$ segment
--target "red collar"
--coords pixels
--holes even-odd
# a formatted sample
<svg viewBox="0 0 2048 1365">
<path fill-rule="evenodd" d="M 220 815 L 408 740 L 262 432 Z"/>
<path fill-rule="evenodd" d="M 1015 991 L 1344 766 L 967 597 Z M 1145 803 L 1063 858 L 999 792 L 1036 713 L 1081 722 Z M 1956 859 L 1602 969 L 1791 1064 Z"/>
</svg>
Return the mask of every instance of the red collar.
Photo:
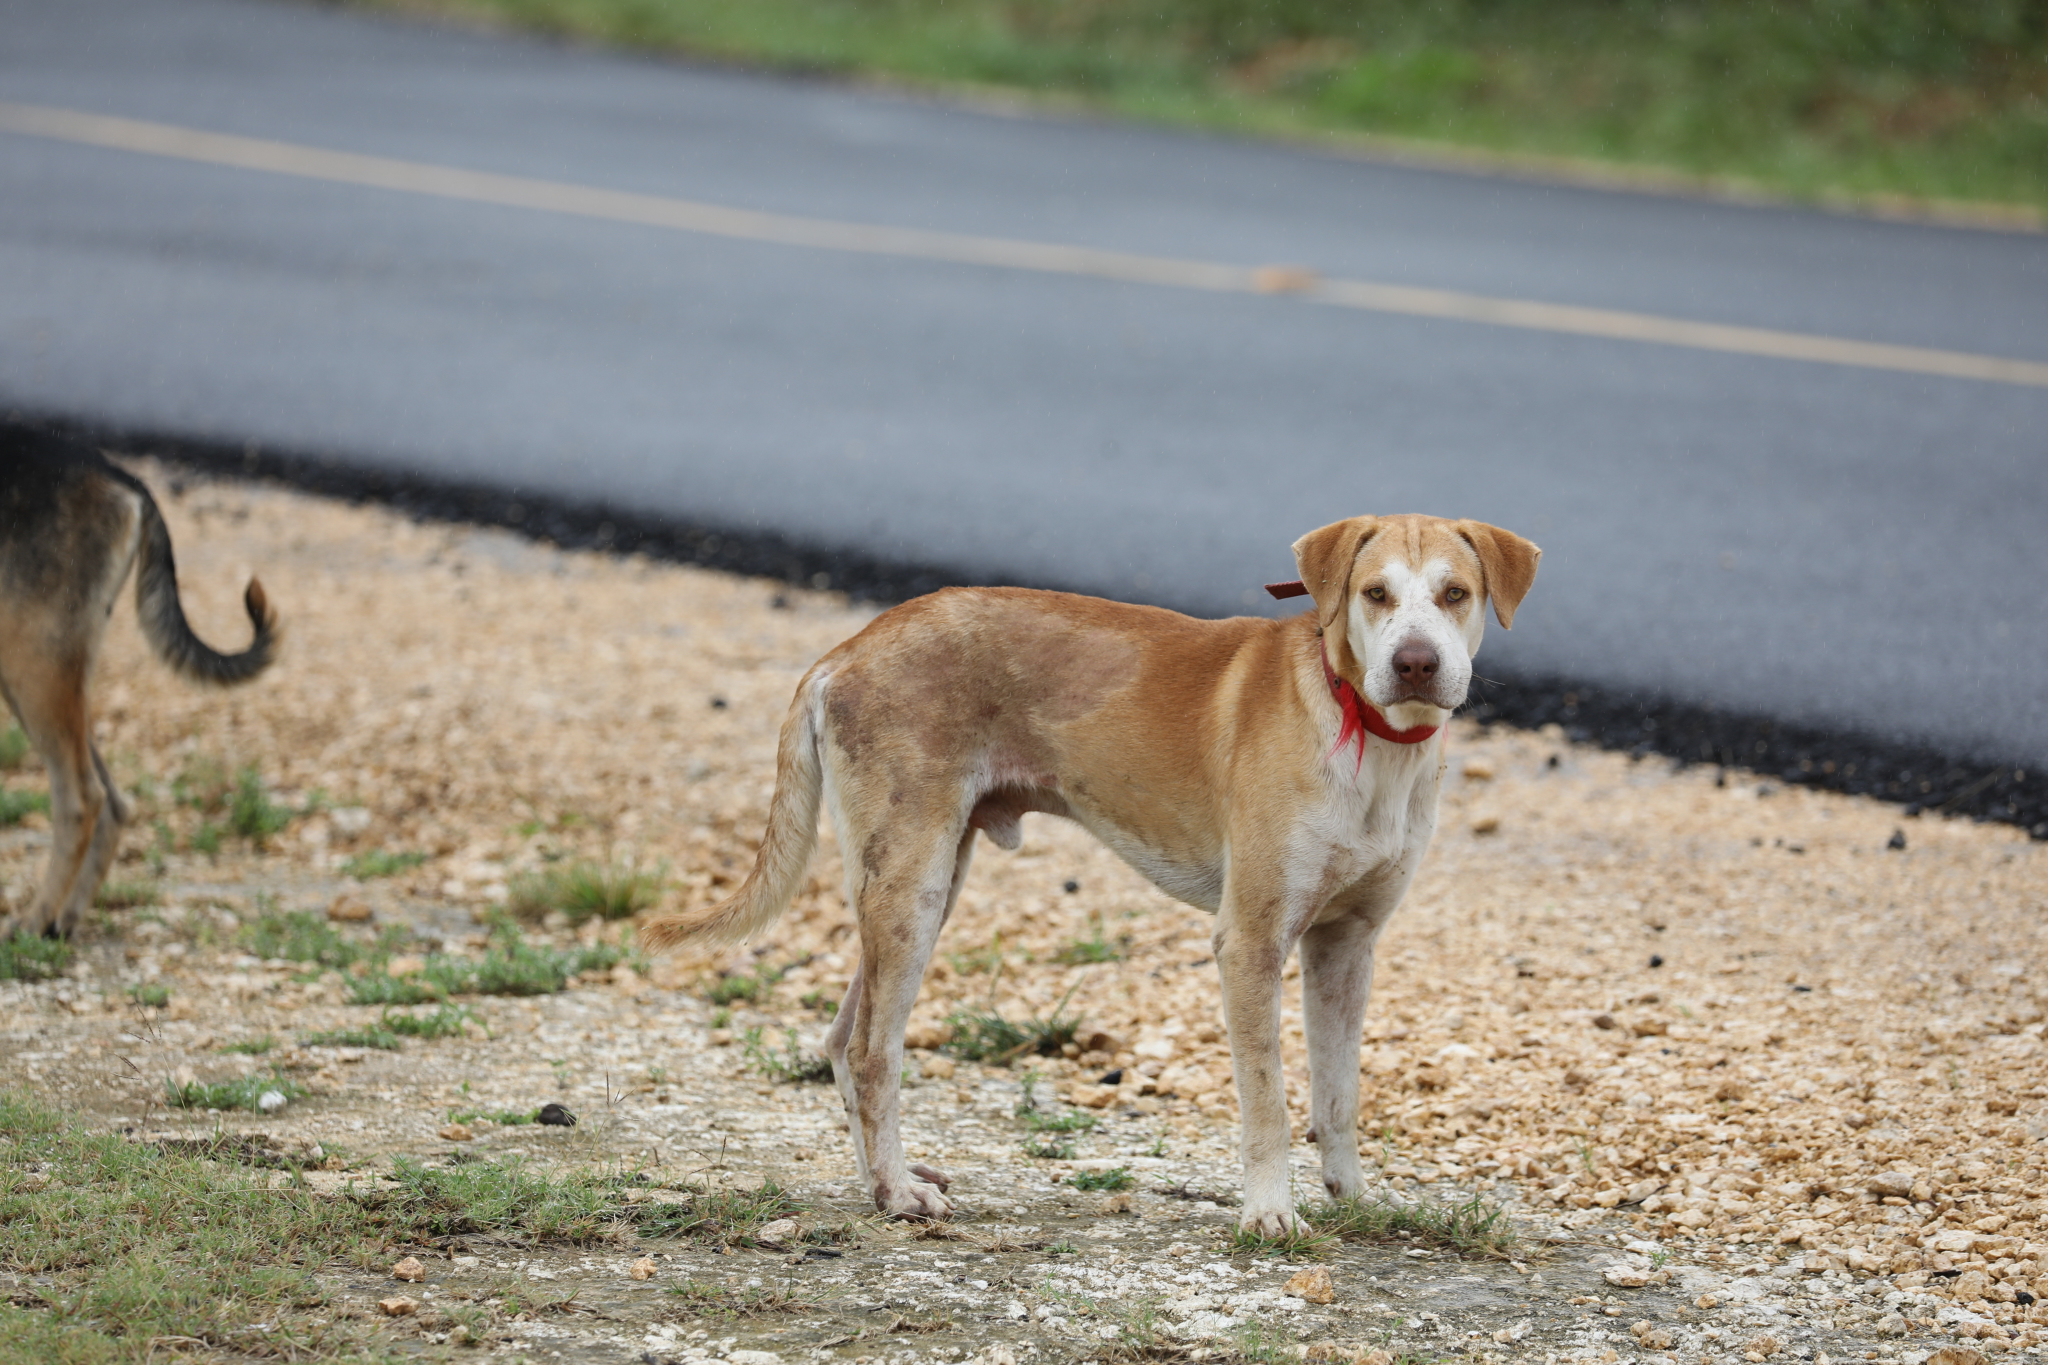
<svg viewBox="0 0 2048 1365">
<path fill-rule="evenodd" d="M 1396 730 L 1378 708 L 1366 702 L 1352 685 L 1333 670 L 1328 659 L 1326 647 L 1319 640 L 1319 650 L 1324 676 L 1343 715 L 1338 740 L 1330 752 L 1334 754 L 1356 739 L 1358 752 L 1355 768 L 1362 766 L 1366 733 L 1391 743 L 1409 745 L 1425 742 L 1438 732 L 1440 726 L 1420 726 Z"/>
</svg>

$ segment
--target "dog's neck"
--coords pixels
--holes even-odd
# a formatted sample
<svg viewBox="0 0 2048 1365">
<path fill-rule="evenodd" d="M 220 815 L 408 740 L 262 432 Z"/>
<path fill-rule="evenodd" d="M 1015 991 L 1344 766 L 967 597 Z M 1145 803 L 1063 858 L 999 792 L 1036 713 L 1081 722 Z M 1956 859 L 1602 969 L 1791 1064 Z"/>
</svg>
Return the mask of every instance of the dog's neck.
<svg viewBox="0 0 2048 1365">
<path fill-rule="evenodd" d="M 1365 699 L 1351 683 L 1336 672 L 1331 664 L 1325 642 L 1318 638 L 1318 650 L 1324 679 L 1341 713 L 1339 738 L 1331 751 L 1333 755 L 1354 743 L 1356 748 L 1355 768 L 1362 766 L 1367 734 L 1397 745 L 1413 745 L 1423 743 L 1437 734 L 1440 725 L 1422 725 L 1397 729 L 1379 709 Z"/>
</svg>

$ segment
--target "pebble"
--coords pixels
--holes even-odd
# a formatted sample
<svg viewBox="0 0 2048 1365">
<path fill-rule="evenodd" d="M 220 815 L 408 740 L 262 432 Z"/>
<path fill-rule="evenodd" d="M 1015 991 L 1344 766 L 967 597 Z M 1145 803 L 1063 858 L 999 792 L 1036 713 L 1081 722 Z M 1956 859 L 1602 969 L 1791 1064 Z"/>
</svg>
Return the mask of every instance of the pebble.
<svg viewBox="0 0 2048 1365">
<path fill-rule="evenodd" d="M 380 1300 L 378 1306 L 385 1315 L 393 1318 L 409 1316 L 415 1313 L 419 1307 L 417 1301 L 409 1297 L 400 1296 Z"/>
<path fill-rule="evenodd" d="M 445 1140 L 456 1142 L 467 1142 L 474 1139 L 474 1131 L 466 1125 L 458 1123 L 449 1123 L 441 1127 L 438 1131 L 438 1136 Z"/>
<path fill-rule="evenodd" d="M 1287 1280 L 1283 1287 L 1285 1293 L 1302 1299 L 1310 1304 L 1327 1305 L 1333 1303 L 1336 1297 L 1333 1279 L 1328 1269 L 1321 1266 L 1311 1266 L 1298 1271 Z"/>
<path fill-rule="evenodd" d="M 643 1281 L 654 1277 L 658 1272 L 658 1267 L 656 1262 L 652 1257 L 644 1256 L 632 1262 L 628 1272 L 631 1278 L 637 1281 Z"/>
<path fill-rule="evenodd" d="M 416 1257 L 406 1256 L 391 1267 L 391 1275 L 394 1279 L 415 1283 L 422 1282 L 426 1276 L 425 1267 Z"/>
</svg>

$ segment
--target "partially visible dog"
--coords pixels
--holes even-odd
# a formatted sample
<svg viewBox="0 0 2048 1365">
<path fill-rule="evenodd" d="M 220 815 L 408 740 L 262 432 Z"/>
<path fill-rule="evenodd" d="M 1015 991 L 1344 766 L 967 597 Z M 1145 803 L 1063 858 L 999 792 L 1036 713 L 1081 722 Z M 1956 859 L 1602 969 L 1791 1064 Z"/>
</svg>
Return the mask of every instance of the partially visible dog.
<svg viewBox="0 0 2048 1365">
<path fill-rule="evenodd" d="M 1349 1197 L 1364 1188 L 1356 1137 L 1359 1047 L 1377 937 L 1403 896 L 1433 833 L 1443 764 L 1442 725 L 1465 698 L 1488 600 L 1504 629 L 1534 581 L 1540 551 L 1522 538 L 1482 523 L 1402 516 L 1354 518 L 1312 531 L 1293 546 L 1303 581 L 1273 590 L 1314 597 L 1315 613 L 1286 620 L 1210 620 L 1065 594 L 1009 589 L 949 589 L 889 610 L 806 674 L 781 733 L 776 790 L 756 864 L 734 897 L 701 911 L 658 918 L 646 930 L 649 945 L 751 937 L 773 924 L 801 882 L 815 843 L 820 799 L 829 803 L 845 861 L 847 899 L 857 919 L 862 957 L 827 1043 L 861 1175 L 881 1212 L 929 1220 L 949 1213 L 942 1172 L 906 1163 L 897 1115 L 904 1032 L 929 957 L 963 883 L 977 829 L 1005 849 L 1019 846 L 1021 816 L 1034 811 L 1074 818 L 1169 894 L 1217 915 L 1215 943 L 1242 1117 L 1243 1227 L 1273 1237 L 1298 1226 L 1285 1167 L 1289 1135 L 1279 1041 L 1282 968 L 1300 946 L 1312 1088 L 1312 1125 L 1329 1193 Z"/>
<path fill-rule="evenodd" d="M 220 654 L 199 639 L 188 626 L 178 595 L 171 541 L 155 501 L 145 485 L 94 450 L 18 423 L 0 424 L 0 691 L 49 770 L 52 844 L 45 878 L 29 905 L 0 922 L 0 938 L 22 933 L 70 936 L 108 871 L 128 810 L 92 740 L 87 693 L 96 657 L 120 586 L 136 565 L 136 601 L 143 632 L 160 659 L 182 676 L 205 683 L 234 684 L 254 678 L 271 662 L 277 637 L 275 618 L 259 582 L 252 578 L 243 596 L 255 638 L 241 654 Z"/>
</svg>

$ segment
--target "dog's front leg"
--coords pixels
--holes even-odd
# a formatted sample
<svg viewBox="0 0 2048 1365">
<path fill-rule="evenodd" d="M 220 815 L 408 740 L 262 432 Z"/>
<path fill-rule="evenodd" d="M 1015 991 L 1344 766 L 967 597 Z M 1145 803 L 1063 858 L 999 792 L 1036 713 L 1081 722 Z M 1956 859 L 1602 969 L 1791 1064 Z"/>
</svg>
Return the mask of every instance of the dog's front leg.
<svg viewBox="0 0 2048 1365">
<path fill-rule="evenodd" d="M 1232 1055 L 1232 1068 L 1240 1106 L 1244 1195 L 1239 1227 L 1262 1237 L 1280 1237 L 1302 1228 L 1289 1189 L 1287 1158 L 1291 1140 L 1279 1041 L 1282 969 L 1290 946 L 1285 905 L 1279 897 L 1249 896 L 1227 891 L 1217 926 L 1215 944 Z"/>
<path fill-rule="evenodd" d="M 1371 984 L 1374 942 L 1385 917 L 1349 915 L 1313 926 L 1303 935 L 1300 944 L 1305 1022 L 1311 1074 L 1311 1139 L 1319 1147 L 1325 1189 L 1335 1198 L 1352 1198 L 1362 1193 L 1364 1180 L 1357 1146 L 1358 1072 L 1361 1031 Z"/>
</svg>

